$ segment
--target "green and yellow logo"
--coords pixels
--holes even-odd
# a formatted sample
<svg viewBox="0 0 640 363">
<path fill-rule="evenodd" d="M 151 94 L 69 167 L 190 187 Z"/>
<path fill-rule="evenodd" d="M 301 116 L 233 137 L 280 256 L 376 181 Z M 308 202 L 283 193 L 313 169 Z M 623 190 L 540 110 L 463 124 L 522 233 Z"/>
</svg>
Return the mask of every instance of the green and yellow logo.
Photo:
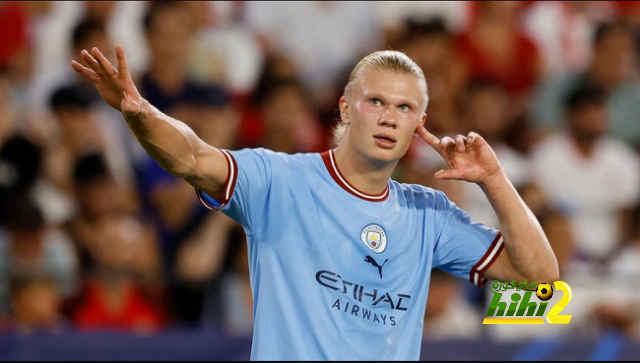
<svg viewBox="0 0 640 363">
<path fill-rule="evenodd" d="M 572 291 L 568 284 L 561 281 L 557 281 L 553 284 L 543 283 L 539 284 L 535 283 L 527 284 L 527 282 L 516 284 L 515 280 L 509 283 L 502 283 L 496 280 L 490 289 L 493 294 L 493 298 L 491 302 L 485 318 L 483 324 L 497 325 L 514 324 L 530 324 L 537 325 L 544 324 L 544 317 L 550 300 L 554 293 L 553 285 L 556 290 L 565 292 L 560 301 L 555 304 L 546 316 L 546 319 L 549 324 L 569 324 L 572 315 L 559 315 L 572 299 Z M 511 293 L 511 302 L 501 301 L 504 292 L 515 289 L 517 291 L 526 291 L 522 294 L 518 293 Z M 541 302 L 537 303 L 533 297 L 534 290 L 536 296 Z"/>
</svg>

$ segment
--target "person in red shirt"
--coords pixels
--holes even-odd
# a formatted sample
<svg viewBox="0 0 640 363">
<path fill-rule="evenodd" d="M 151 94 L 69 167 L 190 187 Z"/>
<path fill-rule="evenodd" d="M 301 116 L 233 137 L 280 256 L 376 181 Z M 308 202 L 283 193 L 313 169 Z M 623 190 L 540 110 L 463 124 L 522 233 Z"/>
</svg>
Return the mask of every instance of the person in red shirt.
<svg viewBox="0 0 640 363">
<path fill-rule="evenodd" d="M 519 2 L 488 1 L 475 3 L 477 12 L 475 20 L 467 31 L 457 37 L 456 42 L 457 51 L 466 65 L 470 79 L 482 79 L 500 84 L 509 94 L 521 112 L 525 110 L 527 96 L 538 82 L 543 72 L 543 64 L 534 42 L 520 31 L 520 14 L 524 5 Z"/>
<path fill-rule="evenodd" d="M 28 22 L 29 14 L 23 2 L 13 1 L 0 1 L 0 69 L 4 68 L 10 70 L 13 77 L 18 79 L 24 81 L 29 77 L 30 69 L 30 43 L 28 35 Z"/>
<path fill-rule="evenodd" d="M 100 222 L 91 253 L 95 259 L 95 267 L 92 276 L 88 279 L 78 295 L 67 304 L 66 312 L 76 327 L 82 330 L 104 330 L 131 331 L 143 333 L 152 333 L 161 329 L 167 324 L 167 316 L 162 307 L 162 299 L 153 296 L 151 291 L 144 289 L 140 256 L 148 255 L 144 245 L 140 227 L 132 219 L 122 216 L 116 215 L 104 219 Z"/>
</svg>

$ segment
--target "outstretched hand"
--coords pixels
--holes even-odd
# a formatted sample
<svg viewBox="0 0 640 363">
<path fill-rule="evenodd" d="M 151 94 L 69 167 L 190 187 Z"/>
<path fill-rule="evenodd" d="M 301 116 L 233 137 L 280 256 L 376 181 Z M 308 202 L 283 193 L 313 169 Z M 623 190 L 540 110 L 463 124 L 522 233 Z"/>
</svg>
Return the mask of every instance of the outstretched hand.
<svg viewBox="0 0 640 363">
<path fill-rule="evenodd" d="M 440 154 L 451 169 L 438 171 L 435 175 L 436 179 L 455 180 L 462 180 L 480 184 L 485 183 L 493 177 L 499 174 L 502 170 L 501 166 L 494 152 L 489 145 L 481 136 L 476 133 L 472 132 L 466 136 L 460 135 L 456 136 L 455 140 L 450 137 L 446 137 L 441 140 L 429 132 L 422 126 L 418 126 L 417 131 L 418 135 Z"/>
<path fill-rule="evenodd" d="M 83 50 L 81 56 L 88 66 L 87 68 L 74 60 L 71 64 L 73 69 L 94 83 L 102 98 L 112 107 L 122 112 L 127 116 L 138 116 L 142 111 L 142 98 L 131 78 L 127 65 L 124 50 L 121 45 L 116 45 L 117 69 L 112 65 L 100 51 L 99 49 L 94 47 L 90 52 Z"/>
</svg>

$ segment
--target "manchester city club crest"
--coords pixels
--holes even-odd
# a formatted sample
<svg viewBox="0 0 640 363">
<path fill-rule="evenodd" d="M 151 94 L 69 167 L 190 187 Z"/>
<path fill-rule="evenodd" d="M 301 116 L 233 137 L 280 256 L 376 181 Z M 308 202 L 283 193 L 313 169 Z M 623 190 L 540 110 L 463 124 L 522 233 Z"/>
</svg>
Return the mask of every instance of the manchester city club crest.
<svg viewBox="0 0 640 363">
<path fill-rule="evenodd" d="M 382 253 L 386 250 L 387 244 L 387 235 L 384 229 L 380 225 L 374 224 L 370 224 L 364 228 L 361 234 L 361 240 L 369 249 L 378 254 Z"/>
</svg>

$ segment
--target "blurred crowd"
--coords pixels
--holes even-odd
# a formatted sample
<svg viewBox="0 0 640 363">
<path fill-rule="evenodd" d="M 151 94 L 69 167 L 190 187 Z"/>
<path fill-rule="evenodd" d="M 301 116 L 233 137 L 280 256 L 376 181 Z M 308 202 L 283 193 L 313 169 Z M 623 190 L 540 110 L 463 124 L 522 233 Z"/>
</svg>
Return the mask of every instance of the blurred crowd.
<svg viewBox="0 0 640 363">
<path fill-rule="evenodd" d="M 50 332 L 106 330 L 151 333 L 175 326 L 219 326 L 232 335 L 248 335 L 252 328 L 252 306 L 245 237 L 242 228 L 222 214 L 205 211 L 191 186 L 167 173 L 141 149 L 120 114 L 102 102 L 92 85 L 71 70 L 70 60 L 80 60 L 80 51 L 97 47 L 113 61 L 115 44 L 123 44 L 137 88 L 155 107 L 184 122 L 213 147 L 229 149 L 261 147 L 289 153 L 325 151 L 331 147 L 331 130 L 339 116 L 337 105 L 351 70 L 362 56 L 379 49 L 402 50 L 423 68 L 429 85 L 428 130 L 440 136 L 477 131 L 490 142 L 510 178 L 541 223 L 559 260 L 562 279 L 572 286 L 577 297 L 581 280 L 585 289 L 640 277 L 640 45 L 640 2 L 630 1 L 460 1 L 364 2 L 132 1 L 24 2 L 0 0 L 0 332 Z M 482 326 L 487 291 L 467 287 L 467 283 L 434 271 L 425 321 L 426 339 L 475 338 L 487 333 Z M 444 167 L 442 159 L 418 138 L 393 175 L 396 180 L 441 189 L 476 220 L 498 228 L 498 220 L 477 185 L 434 180 L 433 174 Z M 623 292 L 617 298 L 582 307 L 590 331 L 616 329 L 638 339 L 640 298 Z"/>
</svg>

